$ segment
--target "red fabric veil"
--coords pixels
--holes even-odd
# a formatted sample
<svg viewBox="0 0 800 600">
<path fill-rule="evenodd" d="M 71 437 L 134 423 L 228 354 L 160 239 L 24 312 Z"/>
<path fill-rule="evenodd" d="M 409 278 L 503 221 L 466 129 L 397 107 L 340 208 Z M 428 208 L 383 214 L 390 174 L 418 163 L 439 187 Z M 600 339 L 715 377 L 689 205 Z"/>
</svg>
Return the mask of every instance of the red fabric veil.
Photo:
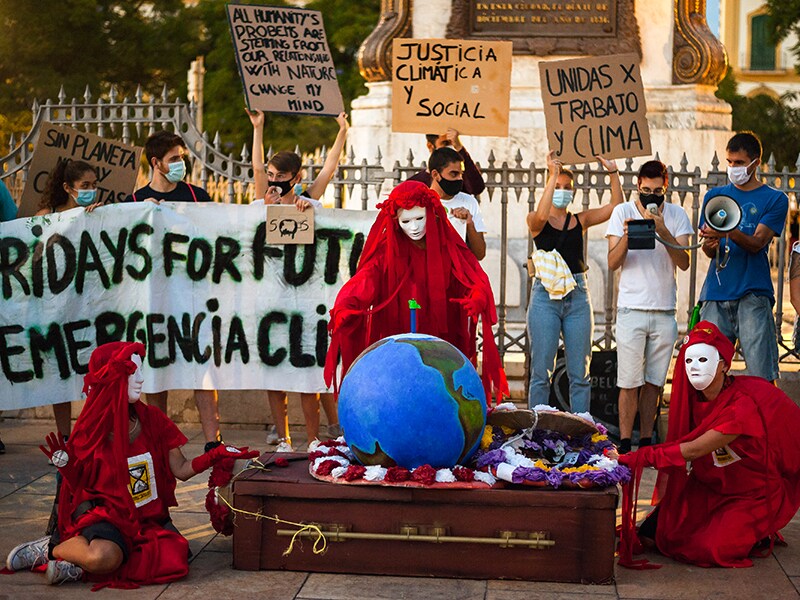
<svg viewBox="0 0 800 600">
<path fill-rule="evenodd" d="M 418 320 L 420 332 L 440 337 L 453 344 L 475 363 L 477 350 L 475 336 L 478 318 L 482 323 L 483 344 L 482 355 L 482 375 L 488 403 L 494 388 L 498 400 L 509 391 L 492 330 L 497 320 L 494 298 L 488 278 L 478 261 L 452 226 L 437 193 L 417 181 L 406 181 L 395 187 L 386 201 L 378 205 L 380 212 L 368 235 L 356 274 L 341 288 L 331 312 L 330 328 L 331 338 L 324 373 L 327 386 L 333 382 L 340 357 L 343 375 L 358 355 L 371 344 L 387 336 L 409 332 L 409 300 L 415 298 L 422 307 Z M 422 206 L 426 211 L 426 232 L 423 249 L 416 246 L 400 228 L 397 219 L 398 210 Z"/>
</svg>

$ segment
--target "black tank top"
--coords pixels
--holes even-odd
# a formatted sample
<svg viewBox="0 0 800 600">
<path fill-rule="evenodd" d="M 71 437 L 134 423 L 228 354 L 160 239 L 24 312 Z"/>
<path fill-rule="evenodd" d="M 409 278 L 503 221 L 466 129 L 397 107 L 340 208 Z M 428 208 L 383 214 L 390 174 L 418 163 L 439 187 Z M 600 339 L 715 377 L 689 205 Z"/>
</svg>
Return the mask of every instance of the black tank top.
<svg viewBox="0 0 800 600">
<path fill-rule="evenodd" d="M 588 267 L 584 261 L 583 242 L 583 229 L 579 219 L 576 215 L 572 215 L 577 223 L 577 227 L 571 227 L 564 232 L 563 239 L 558 249 L 572 273 L 582 273 L 587 271 Z M 562 235 L 561 230 L 553 227 L 548 220 L 542 230 L 534 239 L 535 244 L 537 249 L 548 251 L 555 249 L 559 239 Z"/>
</svg>

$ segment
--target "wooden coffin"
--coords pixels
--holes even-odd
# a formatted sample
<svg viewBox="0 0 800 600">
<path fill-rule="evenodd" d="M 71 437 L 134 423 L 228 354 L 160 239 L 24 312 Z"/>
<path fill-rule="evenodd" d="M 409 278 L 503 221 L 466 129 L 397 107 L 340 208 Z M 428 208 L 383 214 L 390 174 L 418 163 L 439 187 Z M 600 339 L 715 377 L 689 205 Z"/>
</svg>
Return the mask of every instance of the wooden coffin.
<svg viewBox="0 0 800 600">
<path fill-rule="evenodd" d="M 238 514 L 233 536 L 233 568 L 245 570 L 285 570 L 319 572 L 597 583 L 609 583 L 613 578 L 617 488 L 597 490 L 557 490 L 516 486 L 503 489 L 457 490 L 333 484 L 319 481 L 308 475 L 308 462 L 303 457 L 283 454 L 294 459 L 287 468 L 272 467 L 269 472 L 250 470 L 233 482 L 234 507 L 242 510 L 278 518 L 284 522 Z M 306 530 L 296 537 L 291 553 L 283 555 L 299 527 L 288 523 L 316 524 L 325 534 L 327 548 L 323 554 L 314 554 L 316 534 Z M 273 455 L 267 454 L 261 458 L 267 464 Z"/>
</svg>

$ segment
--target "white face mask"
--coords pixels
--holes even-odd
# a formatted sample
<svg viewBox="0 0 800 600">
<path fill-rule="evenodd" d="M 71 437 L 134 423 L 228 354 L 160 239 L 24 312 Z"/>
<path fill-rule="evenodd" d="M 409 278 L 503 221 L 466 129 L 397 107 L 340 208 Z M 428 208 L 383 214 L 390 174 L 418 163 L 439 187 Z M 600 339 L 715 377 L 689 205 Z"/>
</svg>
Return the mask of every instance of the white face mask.
<svg viewBox="0 0 800 600">
<path fill-rule="evenodd" d="M 142 371 L 142 361 L 140 356 L 134 353 L 131 357 L 131 361 L 137 366 L 136 370 L 133 374 L 129 375 L 128 382 L 128 398 L 130 403 L 138 401 L 141 396 L 144 379 Z"/>
<path fill-rule="evenodd" d="M 420 206 L 415 206 L 410 209 L 400 209 L 398 212 L 398 221 L 401 228 L 410 239 L 414 241 L 422 240 L 426 233 L 426 211 L 424 207 Z"/>
<path fill-rule="evenodd" d="M 727 166 L 727 173 L 729 181 L 735 185 L 740 186 L 746 184 L 750 179 L 753 174 L 748 172 L 749 167 L 753 165 L 757 159 L 753 159 L 747 166 Z"/>
<path fill-rule="evenodd" d="M 687 348 L 684 357 L 686 373 L 690 383 L 694 388 L 701 391 L 707 388 L 712 382 L 716 375 L 718 365 L 721 359 L 718 350 L 713 346 L 703 343 L 695 344 Z"/>
</svg>

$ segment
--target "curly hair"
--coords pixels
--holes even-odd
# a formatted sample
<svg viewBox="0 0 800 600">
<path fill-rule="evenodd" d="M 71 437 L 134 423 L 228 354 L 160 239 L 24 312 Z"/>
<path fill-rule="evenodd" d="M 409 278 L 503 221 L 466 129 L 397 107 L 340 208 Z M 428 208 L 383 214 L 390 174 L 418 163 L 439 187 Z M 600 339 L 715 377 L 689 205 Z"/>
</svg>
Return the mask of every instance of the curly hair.
<svg viewBox="0 0 800 600">
<path fill-rule="evenodd" d="M 45 188 L 39 208 L 40 209 L 48 208 L 55 212 L 60 207 L 68 203 L 69 197 L 63 185 L 65 182 L 69 187 L 82 178 L 84 174 L 91 171 L 96 174 L 96 169 L 87 163 L 82 161 L 60 160 L 54 169 L 50 173 Z"/>
</svg>

